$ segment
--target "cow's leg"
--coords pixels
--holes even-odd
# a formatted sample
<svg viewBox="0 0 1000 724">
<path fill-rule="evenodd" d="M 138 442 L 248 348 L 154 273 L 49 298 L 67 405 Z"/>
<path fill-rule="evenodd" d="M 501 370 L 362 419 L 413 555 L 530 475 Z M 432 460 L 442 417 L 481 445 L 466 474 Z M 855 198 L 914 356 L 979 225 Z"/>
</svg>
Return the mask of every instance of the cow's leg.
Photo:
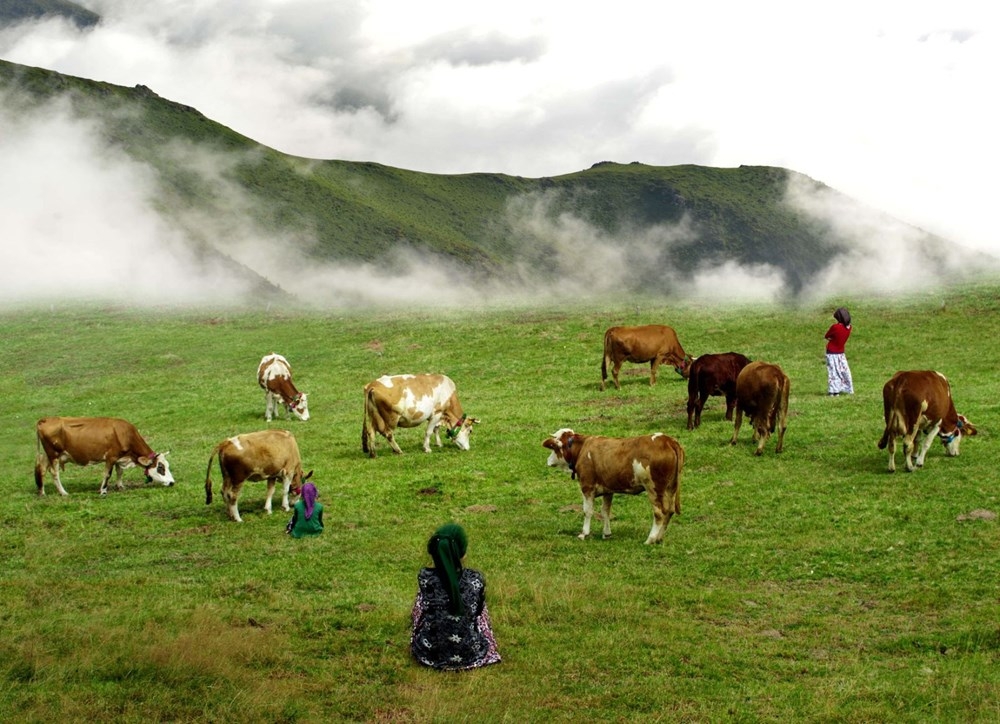
<svg viewBox="0 0 1000 724">
<path fill-rule="evenodd" d="M 584 540 L 590 535 L 590 528 L 594 505 L 594 497 L 593 493 L 588 494 L 584 492 L 583 499 L 583 511 L 584 515 L 583 528 L 581 534 L 578 535 L 579 539 Z"/>
<path fill-rule="evenodd" d="M 613 380 L 616 388 L 617 389 L 621 390 L 619 376 L 620 370 L 622 366 L 623 361 L 615 361 L 613 366 L 612 373 Z"/>
<path fill-rule="evenodd" d="M 755 457 L 762 455 L 765 445 L 770 435 L 770 433 L 766 427 L 757 427 L 755 424 L 755 432 L 754 437 L 757 441 L 757 447 L 754 453 Z"/>
<path fill-rule="evenodd" d="M 775 450 L 776 453 L 781 453 L 783 450 L 783 440 L 785 432 L 787 428 L 786 420 L 780 417 L 777 433 L 778 434 L 777 443 Z"/>
<path fill-rule="evenodd" d="M 737 437 L 742 424 L 743 412 L 741 407 L 737 404 L 736 409 L 734 425 L 734 431 L 729 444 L 734 445 L 737 443 Z"/>
<path fill-rule="evenodd" d="M 650 363 L 650 386 L 655 385 L 659 363 L 659 358 L 654 358 Z"/>
<path fill-rule="evenodd" d="M 266 482 L 267 486 L 266 492 L 265 509 L 268 515 L 272 515 L 272 500 L 276 483 L 276 478 L 268 478 Z"/>
<path fill-rule="evenodd" d="M 736 403 L 735 396 L 727 394 L 726 397 L 726 412 L 725 419 L 728 421 L 732 421 L 733 419 L 734 408 Z"/>
<path fill-rule="evenodd" d="M 112 473 L 116 466 L 112 461 L 111 463 L 106 463 L 106 467 L 105 472 L 100 489 L 100 495 L 103 496 L 107 494 L 108 486 Z"/>
<path fill-rule="evenodd" d="M 896 470 L 895 458 L 896 454 L 896 434 L 891 434 L 888 439 L 887 445 L 889 454 L 888 471 L 893 474 Z"/>
<path fill-rule="evenodd" d="M 51 467 L 53 474 L 55 484 L 58 491 L 61 496 L 68 496 L 68 494 L 61 482 L 60 471 L 63 467 L 61 463 L 57 460 L 53 462 Z"/>
<path fill-rule="evenodd" d="M 435 431 L 435 419 L 432 417 L 427 424 L 423 442 L 423 449 L 425 453 L 431 453 L 430 442 L 431 438 Z M 441 445 L 439 438 L 438 445 Z"/>
<path fill-rule="evenodd" d="M 403 452 L 396 442 L 394 438 L 394 431 L 388 431 L 385 436 L 391 448 L 395 454 L 402 454 Z"/>
<path fill-rule="evenodd" d="M 613 498 L 613 494 L 607 494 L 603 496 L 601 515 L 602 513 L 603 527 L 603 538 L 607 539 L 611 537 L 611 532 L 610 517 Z"/>
<path fill-rule="evenodd" d="M 272 421 L 274 414 L 274 395 L 270 391 L 266 391 L 265 396 L 265 420 L 269 422 Z"/>
<path fill-rule="evenodd" d="M 938 435 L 941 425 L 940 419 L 933 427 L 925 431 L 924 436 L 915 463 L 917 467 L 923 467 L 925 457 L 931 446 Z"/>
<path fill-rule="evenodd" d="M 123 465 L 116 463 L 114 467 L 115 467 L 116 477 L 116 489 L 120 491 L 124 490 L 123 477 Z"/>
<path fill-rule="evenodd" d="M 239 487 L 235 487 L 229 482 L 224 480 L 222 488 L 223 498 L 226 504 L 229 517 L 236 522 L 242 522 L 237 506 L 239 494 Z"/>
<path fill-rule="evenodd" d="M 283 481 L 283 492 L 282 509 L 285 511 L 290 511 L 289 497 L 293 476 L 290 474 L 285 474 Z"/>
<path fill-rule="evenodd" d="M 915 445 L 915 439 L 918 431 L 915 428 L 912 432 L 903 436 L 903 451 L 905 467 L 908 472 L 912 472 L 915 468 L 913 461 L 913 449 Z"/>
<path fill-rule="evenodd" d="M 664 536 L 666 527 L 673 514 L 664 504 L 663 498 L 653 490 L 648 490 L 648 496 L 653 509 L 653 524 L 645 544 L 655 544 L 661 542 Z"/>
</svg>

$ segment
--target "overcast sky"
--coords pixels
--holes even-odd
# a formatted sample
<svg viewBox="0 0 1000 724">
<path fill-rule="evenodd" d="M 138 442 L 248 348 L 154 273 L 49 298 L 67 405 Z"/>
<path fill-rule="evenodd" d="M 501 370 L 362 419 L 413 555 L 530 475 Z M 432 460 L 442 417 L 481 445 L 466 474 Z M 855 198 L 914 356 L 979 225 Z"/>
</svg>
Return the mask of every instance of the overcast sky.
<svg viewBox="0 0 1000 724">
<path fill-rule="evenodd" d="M 50 21 L 0 33 L 0 58 L 126 86 L 144 84 L 166 98 L 196 107 L 207 116 L 280 151 L 314 158 L 370 161 L 432 173 L 497 172 L 533 177 L 571 173 L 603 160 L 652 164 L 771 165 L 795 169 L 902 220 L 974 248 L 1000 253 L 993 217 L 1000 153 L 996 74 L 1000 64 L 999 13 L 987 2 L 641 2 L 593 3 L 508 0 L 504 3 L 325 0 L 85 0 L 78 3 L 103 15 L 101 26 L 82 32 L 67 24 Z"/>
</svg>

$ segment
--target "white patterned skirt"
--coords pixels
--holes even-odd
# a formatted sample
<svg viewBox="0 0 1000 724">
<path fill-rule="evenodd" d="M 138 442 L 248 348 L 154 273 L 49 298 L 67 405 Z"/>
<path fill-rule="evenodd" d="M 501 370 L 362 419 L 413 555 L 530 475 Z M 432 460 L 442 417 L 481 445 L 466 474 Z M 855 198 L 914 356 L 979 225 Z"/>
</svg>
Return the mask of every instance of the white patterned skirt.
<svg viewBox="0 0 1000 724">
<path fill-rule="evenodd" d="M 851 372 L 845 354 L 839 354 L 827 353 L 826 357 L 827 361 L 828 379 L 828 393 L 832 395 L 844 393 L 849 394 L 853 394 L 854 390 Z"/>
</svg>

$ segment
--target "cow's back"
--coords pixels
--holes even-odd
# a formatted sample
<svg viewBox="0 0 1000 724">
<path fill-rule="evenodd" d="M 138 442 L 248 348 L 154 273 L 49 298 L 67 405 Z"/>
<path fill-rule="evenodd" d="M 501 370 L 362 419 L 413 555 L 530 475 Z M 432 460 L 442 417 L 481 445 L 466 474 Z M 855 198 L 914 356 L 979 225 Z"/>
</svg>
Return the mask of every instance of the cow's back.
<svg viewBox="0 0 1000 724">
<path fill-rule="evenodd" d="M 641 326 L 618 326 L 609 328 L 605 334 L 605 354 L 615 361 L 629 360 L 637 362 L 646 362 L 657 356 L 661 356 L 670 351 L 676 351 L 682 358 L 684 354 L 680 346 L 676 333 L 671 327 L 664 325 L 643 325 Z"/>
<path fill-rule="evenodd" d="M 577 476 L 594 475 L 604 486 L 634 488 L 635 462 L 651 468 L 654 477 L 665 472 L 683 461 L 683 452 L 678 442 L 669 436 L 659 433 L 628 438 L 614 438 L 598 436 L 588 436 L 583 442 L 576 465 Z"/>
<path fill-rule="evenodd" d="M 140 454 L 150 452 L 148 447 L 133 424 L 123 419 L 104 417 L 50 417 L 40 419 L 35 426 L 39 441 L 47 451 L 54 451 L 58 454 L 66 453 L 77 462 L 95 462 L 105 458 L 108 454 L 114 456 L 124 451 L 133 450 Z"/>
<path fill-rule="evenodd" d="M 887 426 L 905 423 L 897 434 L 906 434 L 922 415 L 930 420 L 948 419 L 953 420 L 957 418 L 949 382 L 944 376 L 934 370 L 918 370 L 914 371 L 899 371 L 883 386 L 884 413 Z"/>
<path fill-rule="evenodd" d="M 294 470 L 301 467 L 301 459 L 296 439 L 289 431 L 276 429 L 246 433 L 229 438 L 219 445 L 219 461 L 225 475 L 238 479 L 243 479 L 255 474 L 273 473 L 280 470 Z"/>
<path fill-rule="evenodd" d="M 765 406 L 777 399 L 786 383 L 787 376 L 779 366 L 772 364 L 758 361 L 749 363 L 742 369 L 737 377 L 736 390 L 738 401 L 745 411 L 752 414 L 760 407 Z"/>
</svg>

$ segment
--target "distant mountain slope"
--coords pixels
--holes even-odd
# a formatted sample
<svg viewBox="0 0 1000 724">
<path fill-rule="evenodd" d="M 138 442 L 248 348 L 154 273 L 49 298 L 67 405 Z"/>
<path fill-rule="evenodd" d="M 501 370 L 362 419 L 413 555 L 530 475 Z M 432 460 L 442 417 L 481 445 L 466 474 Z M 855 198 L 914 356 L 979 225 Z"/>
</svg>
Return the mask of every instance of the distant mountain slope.
<svg viewBox="0 0 1000 724">
<path fill-rule="evenodd" d="M 156 170 L 159 180 L 158 210 L 185 231 L 193 244 L 211 254 L 235 255 L 234 239 L 249 227 L 278 244 L 291 244 L 315 260 L 373 264 L 391 270 L 401 248 L 444 260 L 479 277 L 500 278 L 524 273 L 558 275 L 587 254 L 595 239 L 604 248 L 615 249 L 633 287 L 659 289 L 666 280 L 719 264 L 768 265 L 780 269 L 791 292 L 799 291 L 850 245 L 830 222 L 785 203 L 789 183 L 853 203 L 822 184 L 792 171 L 767 167 L 712 168 L 695 166 L 660 167 L 603 162 L 576 173 L 537 179 L 487 173 L 452 175 L 428 174 L 371 163 L 305 159 L 276 152 L 209 119 L 194 109 L 162 98 L 144 86 L 128 88 L 0 61 L 0 91 L 7 90 L 7 108 L 33 109 L 56 98 L 68 98 L 77 117 L 100 120 L 104 141 Z M 921 240 L 920 249 L 933 264 L 949 253 L 946 241 L 913 229 Z"/>
<path fill-rule="evenodd" d="M 75 3 L 64 0 L 0 0 L 0 26 L 26 20 L 33 20 L 48 16 L 56 16 L 68 19 L 75 23 L 78 27 L 89 27 L 98 23 L 101 17 L 97 14 Z"/>
</svg>

